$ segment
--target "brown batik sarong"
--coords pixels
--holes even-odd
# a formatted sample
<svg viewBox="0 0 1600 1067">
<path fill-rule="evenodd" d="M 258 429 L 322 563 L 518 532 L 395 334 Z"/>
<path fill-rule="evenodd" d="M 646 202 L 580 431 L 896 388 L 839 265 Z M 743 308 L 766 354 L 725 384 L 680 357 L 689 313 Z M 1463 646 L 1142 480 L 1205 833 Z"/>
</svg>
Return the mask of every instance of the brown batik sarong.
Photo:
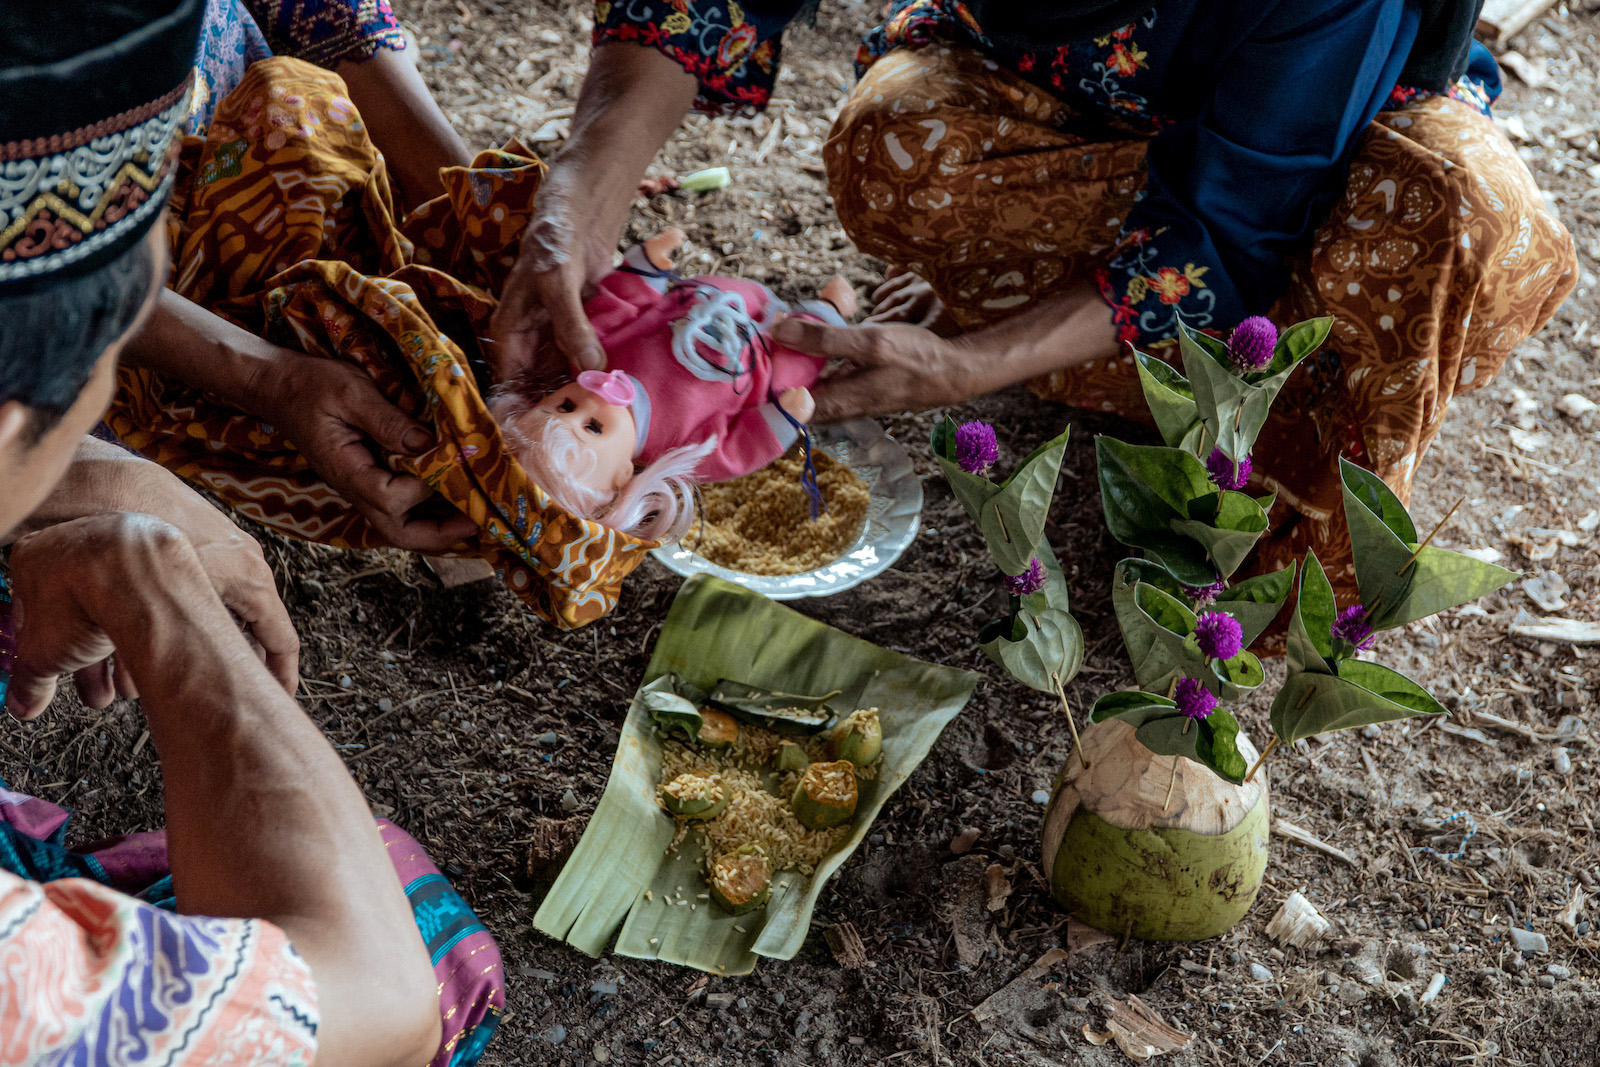
<svg viewBox="0 0 1600 1067">
<path fill-rule="evenodd" d="M 392 459 L 479 525 L 479 532 L 456 553 L 485 558 L 530 606 L 560 627 L 577 627 L 609 613 L 625 578 L 652 545 L 556 508 L 516 461 L 488 410 L 471 368 L 528 219 L 544 168 L 521 150 L 481 153 L 472 167 L 445 170 L 446 193 L 397 222 L 384 166 L 338 75 L 281 56 L 256 63 L 219 107 L 204 139 L 187 138 L 169 221 L 173 264 L 171 289 L 272 342 L 319 357 L 347 361 L 367 371 L 392 404 L 435 429 L 437 445 L 419 457 Z M 383 547 L 362 516 L 314 471 L 278 429 L 154 371 L 123 367 L 107 423 L 125 444 L 220 496 L 243 515 L 292 536 L 343 547 Z"/>
<path fill-rule="evenodd" d="M 1548 321 L 1577 280 L 1573 240 L 1547 210 L 1528 170 L 1489 120 L 1464 103 L 1439 96 L 1378 114 L 1355 153 L 1344 196 L 1306 250 L 1287 262 L 1288 288 L 1269 316 L 1281 326 L 1321 314 L 1335 317 L 1329 344 L 1289 379 L 1256 446 L 1254 481 L 1278 494 L 1271 529 L 1245 567 L 1256 572 L 1278 569 L 1312 547 L 1342 595 L 1355 592 L 1338 472 L 1340 455 L 1376 471 L 1405 501 L 1420 457 L 1438 432 L 1452 396 L 1484 386 L 1518 344 Z M 842 225 L 862 250 L 927 278 L 962 328 L 998 321 L 1050 293 L 1089 279 L 1117 252 L 1121 223 L 1144 184 L 1145 139 L 1091 140 L 1073 133 L 1076 116 L 1059 99 L 970 50 L 935 44 L 890 52 L 869 69 L 841 111 L 825 150 L 831 190 Z M 1032 385 L 1045 398 L 1149 421 L 1133 358 L 1121 356 L 1051 373 Z M 1170 342 L 1152 353 L 1175 359 Z"/>
</svg>

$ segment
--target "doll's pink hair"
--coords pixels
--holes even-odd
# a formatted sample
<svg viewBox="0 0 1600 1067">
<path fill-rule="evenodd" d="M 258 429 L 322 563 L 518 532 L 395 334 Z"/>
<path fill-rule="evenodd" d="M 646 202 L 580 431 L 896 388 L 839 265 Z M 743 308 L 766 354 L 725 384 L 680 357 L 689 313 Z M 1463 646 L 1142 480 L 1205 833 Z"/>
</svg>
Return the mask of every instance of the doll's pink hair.
<svg viewBox="0 0 1600 1067">
<path fill-rule="evenodd" d="M 716 447 L 716 439 L 672 449 L 636 473 L 622 491 L 610 497 L 583 484 L 572 473 L 587 448 L 553 413 L 539 411 L 524 394 L 506 390 L 493 398 L 489 405 L 528 474 L 563 510 L 644 540 L 673 541 L 687 533 L 694 519 L 694 472 L 700 461 Z"/>
</svg>

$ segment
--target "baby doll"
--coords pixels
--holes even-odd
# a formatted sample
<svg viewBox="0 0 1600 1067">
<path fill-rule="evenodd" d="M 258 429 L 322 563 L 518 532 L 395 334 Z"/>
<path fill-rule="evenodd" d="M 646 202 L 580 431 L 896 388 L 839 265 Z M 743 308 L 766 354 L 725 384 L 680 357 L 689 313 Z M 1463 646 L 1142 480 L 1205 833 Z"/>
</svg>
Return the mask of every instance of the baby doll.
<svg viewBox="0 0 1600 1067">
<path fill-rule="evenodd" d="M 772 341 L 769 330 L 781 316 L 796 315 L 842 326 L 855 308 L 855 294 L 843 277 L 833 277 L 815 299 L 792 309 L 759 283 L 724 277 L 678 278 L 670 272 L 671 258 L 685 237 L 674 227 L 627 251 L 621 266 L 603 279 L 585 309 L 607 355 L 607 371 L 588 371 L 540 399 L 505 390 L 490 405 L 529 476 L 565 510 L 648 540 L 673 540 L 686 532 L 693 514 L 693 483 L 730 479 L 761 468 L 781 456 L 802 433 L 815 408 L 810 391 L 825 362 Z"/>
</svg>

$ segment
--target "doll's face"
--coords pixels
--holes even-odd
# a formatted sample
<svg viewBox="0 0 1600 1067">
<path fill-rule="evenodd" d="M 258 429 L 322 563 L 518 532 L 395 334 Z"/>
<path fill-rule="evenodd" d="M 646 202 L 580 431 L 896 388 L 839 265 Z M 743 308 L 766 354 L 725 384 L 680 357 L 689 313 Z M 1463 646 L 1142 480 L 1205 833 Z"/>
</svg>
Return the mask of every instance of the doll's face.
<svg viewBox="0 0 1600 1067">
<path fill-rule="evenodd" d="M 595 462 L 587 472 L 572 472 L 584 485 L 609 497 L 627 485 L 634 474 L 633 456 L 636 444 L 636 429 L 631 409 L 610 404 L 594 393 L 574 382 L 548 395 L 536 405 L 536 409 L 563 423 L 578 441 L 592 452 Z"/>
</svg>

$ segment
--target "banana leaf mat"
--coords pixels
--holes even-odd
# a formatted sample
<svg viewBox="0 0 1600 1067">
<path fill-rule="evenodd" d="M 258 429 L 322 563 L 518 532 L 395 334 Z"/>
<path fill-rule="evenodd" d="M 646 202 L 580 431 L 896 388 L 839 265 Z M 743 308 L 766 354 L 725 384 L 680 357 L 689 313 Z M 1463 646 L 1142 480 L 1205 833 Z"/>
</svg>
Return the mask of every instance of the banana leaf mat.
<svg viewBox="0 0 1600 1067">
<path fill-rule="evenodd" d="M 822 887 L 859 846 L 884 803 L 924 759 L 940 733 L 969 700 L 978 676 L 968 671 L 926 663 L 870 644 L 718 578 L 700 574 L 684 583 L 664 623 L 642 684 L 630 705 L 607 787 L 576 849 L 534 917 L 535 929 L 597 957 L 620 925 L 615 951 L 623 956 L 662 960 L 726 976 L 750 973 L 761 956 L 789 960 L 800 950 Z M 675 823 L 657 804 L 662 755 L 661 742 L 639 693 L 668 674 L 706 691 L 725 679 L 788 693 L 842 692 L 829 703 L 843 716 L 856 708 L 879 707 L 884 736 L 883 759 L 875 778 L 861 782 L 857 813 L 848 836 L 806 876 L 792 870 L 776 873 L 768 906 L 735 918 L 711 906 L 689 908 L 665 903 L 681 887 L 703 887 L 702 854 L 692 836 L 669 855 Z"/>
</svg>

